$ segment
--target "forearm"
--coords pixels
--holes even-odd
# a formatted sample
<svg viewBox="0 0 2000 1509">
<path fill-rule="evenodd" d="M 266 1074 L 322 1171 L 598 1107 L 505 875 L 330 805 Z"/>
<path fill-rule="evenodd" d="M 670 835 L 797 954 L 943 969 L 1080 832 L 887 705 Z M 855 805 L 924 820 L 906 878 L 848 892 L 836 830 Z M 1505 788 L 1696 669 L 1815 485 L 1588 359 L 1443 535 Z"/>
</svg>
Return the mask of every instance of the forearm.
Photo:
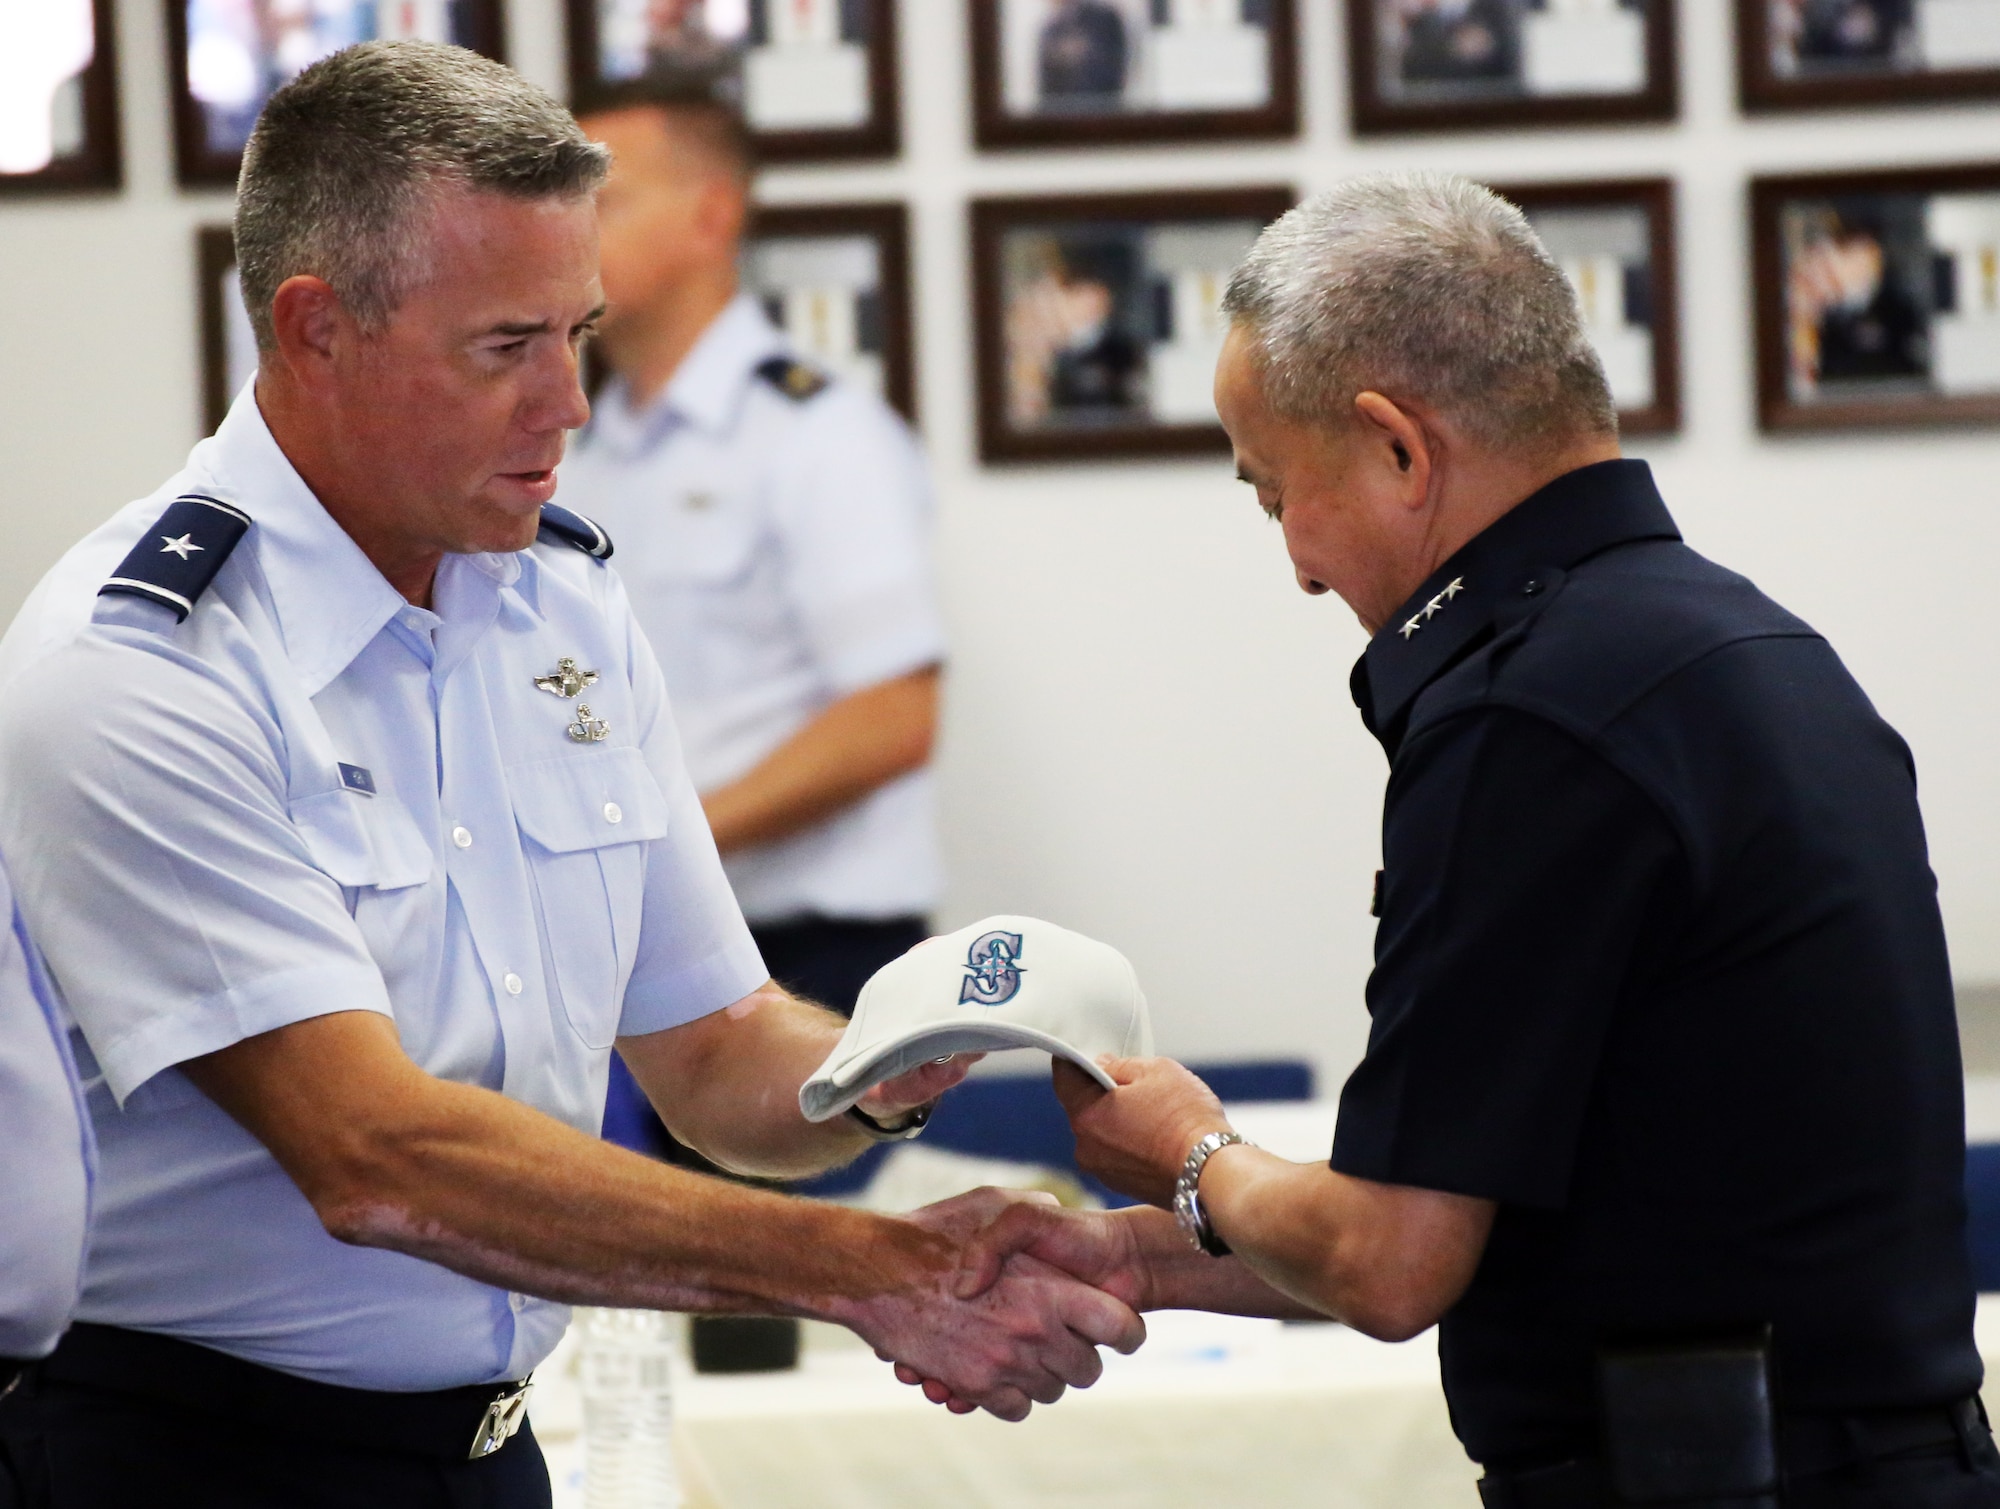
<svg viewBox="0 0 2000 1509">
<path fill-rule="evenodd" d="M 1196 1249 L 1168 1213 L 1149 1206 L 1136 1206 L 1117 1212 L 1117 1218 L 1129 1226 L 1137 1267 L 1144 1274 L 1139 1310 L 1190 1309 L 1229 1314 L 1287 1319 L 1326 1319 L 1324 1312 L 1272 1286 L 1239 1256 L 1216 1258 Z"/>
<path fill-rule="evenodd" d="M 1249 1145 L 1224 1147 L 1210 1158 L 1202 1176 L 1201 1196 L 1216 1229 L 1252 1275 L 1296 1303 L 1382 1339 L 1402 1340 L 1432 1326 L 1472 1279 L 1494 1213 L 1490 1202 L 1352 1178 L 1321 1164 L 1296 1164 Z"/>
<path fill-rule="evenodd" d="M 669 1032 L 619 1040 L 618 1049 L 673 1136 L 731 1172 L 770 1178 L 805 1178 L 851 1160 L 870 1144 L 866 1134 L 847 1116 L 816 1124 L 806 1121 L 797 1104 L 798 1089 L 831 1054 L 846 1024 L 834 1012 L 800 1001 L 773 985 L 704 1020 Z"/>
<path fill-rule="evenodd" d="M 818 824 L 929 759 L 936 728 L 939 671 L 934 666 L 858 691 L 832 704 L 738 780 L 703 795 L 702 801 L 718 847 L 723 853 L 780 839 Z"/>
<path fill-rule="evenodd" d="M 408 1253 L 488 1283 L 569 1302 L 725 1310 L 764 1309 L 843 1319 L 853 1306 L 888 1294 L 936 1290 L 956 1267 L 951 1242 L 906 1223 L 703 1178 L 626 1152 L 492 1091 L 431 1078 L 400 1055 L 391 1023 L 370 1013 L 346 1013 L 295 1024 L 183 1066 L 197 1085 L 267 1146 L 338 1240 Z"/>
</svg>

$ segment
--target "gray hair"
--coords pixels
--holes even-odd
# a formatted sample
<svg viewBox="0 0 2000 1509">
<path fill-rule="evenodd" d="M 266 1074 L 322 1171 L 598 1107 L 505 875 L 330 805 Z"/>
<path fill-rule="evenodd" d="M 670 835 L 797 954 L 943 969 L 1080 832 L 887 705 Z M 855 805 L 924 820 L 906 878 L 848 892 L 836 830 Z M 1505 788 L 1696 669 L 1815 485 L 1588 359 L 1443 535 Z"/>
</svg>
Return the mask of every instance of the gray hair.
<svg viewBox="0 0 2000 1509">
<path fill-rule="evenodd" d="M 322 277 L 364 328 L 378 328 L 428 270 L 421 217 L 439 191 L 456 187 L 531 199 L 588 195 L 601 185 L 608 170 L 609 152 L 586 137 L 563 105 L 504 66 L 457 46 L 404 41 L 366 43 L 343 50 L 307 68 L 268 100 L 244 151 L 234 228 L 240 280 L 260 352 L 275 349 L 271 305 L 279 286 L 294 275 Z"/>
<path fill-rule="evenodd" d="M 1302 203 L 1266 229 L 1228 284 L 1222 307 L 1251 335 L 1266 401 L 1277 415 L 1296 421 L 1344 424 L 1362 390 L 1425 402 L 1487 444 L 1511 451 L 1540 440 L 1617 432 L 1616 410 L 1599 360 L 1586 335 L 1574 290 L 1516 207 L 1468 179 L 1435 171 L 1360 176 Z"/>
</svg>

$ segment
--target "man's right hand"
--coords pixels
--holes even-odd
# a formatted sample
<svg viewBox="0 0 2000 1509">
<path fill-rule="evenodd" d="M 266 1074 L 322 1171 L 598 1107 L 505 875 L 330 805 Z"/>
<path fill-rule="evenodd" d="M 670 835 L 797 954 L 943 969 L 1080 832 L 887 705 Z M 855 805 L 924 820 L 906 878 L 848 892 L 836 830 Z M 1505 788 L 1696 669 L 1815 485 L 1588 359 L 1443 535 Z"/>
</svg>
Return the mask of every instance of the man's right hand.
<svg viewBox="0 0 2000 1509">
<path fill-rule="evenodd" d="M 1024 1419 L 1034 1403 L 1054 1403 L 1069 1386 L 1088 1387 L 1102 1374 L 1101 1344 L 1129 1354 L 1145 1340 L 1145 1325 L 1131 1305 L 1023 1252 L 1004 1262 L 976 1291 L 961 1297 L 957 1275 L 943 1275 L 934 1289 L 847 1302 L 839 1318 L 897 1367 L 899 1378 L 927 1383 L 926 1393 L 962 1413 L 978 1406 L 1009 1422 Z"/>
</svg>

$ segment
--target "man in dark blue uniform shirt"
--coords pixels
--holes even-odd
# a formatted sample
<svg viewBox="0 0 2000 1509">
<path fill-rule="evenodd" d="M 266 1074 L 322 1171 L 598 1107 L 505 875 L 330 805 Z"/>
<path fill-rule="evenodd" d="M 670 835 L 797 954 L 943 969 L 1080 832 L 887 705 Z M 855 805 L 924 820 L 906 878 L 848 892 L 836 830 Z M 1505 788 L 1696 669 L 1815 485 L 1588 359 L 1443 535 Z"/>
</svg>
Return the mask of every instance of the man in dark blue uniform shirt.
<svg viewBox="0 0 2000 1509">
<path fill-rule="evenodd" d="M 1643 463 L 1618 458 L 1615 411 L 1566 282 L 1514 208 L 1460 178 L 1413 174 L 1357 180 L 1301 206 L 1270 229 L 1232 281 L 1216 397 L 1244 476 L 1281 527 L 1302 588 L 1343 597 L 1373 636 L 1351 682 L 1363 719 L 1389 755 L 1368 1052 L 1345 1086 L 1329 1165 L 1294 1165 L 1241 1142 L 1201 1082 L 1165 1059 L 1111 1061 L 1112 1093 L 1057 1070 L 1085 1168 L 1159 1208 L 1085 1217 L 1023 1206 L 988 1230 L 989 1256 L 1027 1248 L 1146 1306 L 1334 1317 L 1391 1340 L 1440 1324 L 1444 1388 L 1489 1506 L 1532 1509 L 1638 1503 L 1805 1509 L 2000 1505 L 2000 1462 L 1975 1397 L 1982 1377 L 1964 1238 L 1962 1084 L 1948 963 L 1908 750 L 1812 628 L 1684 544 Z"/>
</svg>

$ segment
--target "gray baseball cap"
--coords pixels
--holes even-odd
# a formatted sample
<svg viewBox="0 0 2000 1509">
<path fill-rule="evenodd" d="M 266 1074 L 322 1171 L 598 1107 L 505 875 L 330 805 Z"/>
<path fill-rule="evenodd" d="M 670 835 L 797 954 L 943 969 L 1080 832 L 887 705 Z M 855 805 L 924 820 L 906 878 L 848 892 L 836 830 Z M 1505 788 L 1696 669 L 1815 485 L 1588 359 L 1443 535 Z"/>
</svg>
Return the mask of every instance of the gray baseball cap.
<svg viewBox="0 0 2000 1509">
<path fill-rule="evenodd" d="M 1033 1047 L 1070 1060 L 1108 1089 L 1114 1084 L 1095 1061 L 1098 1055 L 1150 1055 L 1153 1041 L 1145 999 L 1129 960 L 1109 946 L 1039 919 L 1001 914 L 927 941 L 875 972 L 860 994 L 852 1020 L 836 1049 L 800 1090 L 800 1108 L 809 1121 L 824 1122 L 846 1111 L 874 1086 L 940 1056 Z"/>
</svg>

